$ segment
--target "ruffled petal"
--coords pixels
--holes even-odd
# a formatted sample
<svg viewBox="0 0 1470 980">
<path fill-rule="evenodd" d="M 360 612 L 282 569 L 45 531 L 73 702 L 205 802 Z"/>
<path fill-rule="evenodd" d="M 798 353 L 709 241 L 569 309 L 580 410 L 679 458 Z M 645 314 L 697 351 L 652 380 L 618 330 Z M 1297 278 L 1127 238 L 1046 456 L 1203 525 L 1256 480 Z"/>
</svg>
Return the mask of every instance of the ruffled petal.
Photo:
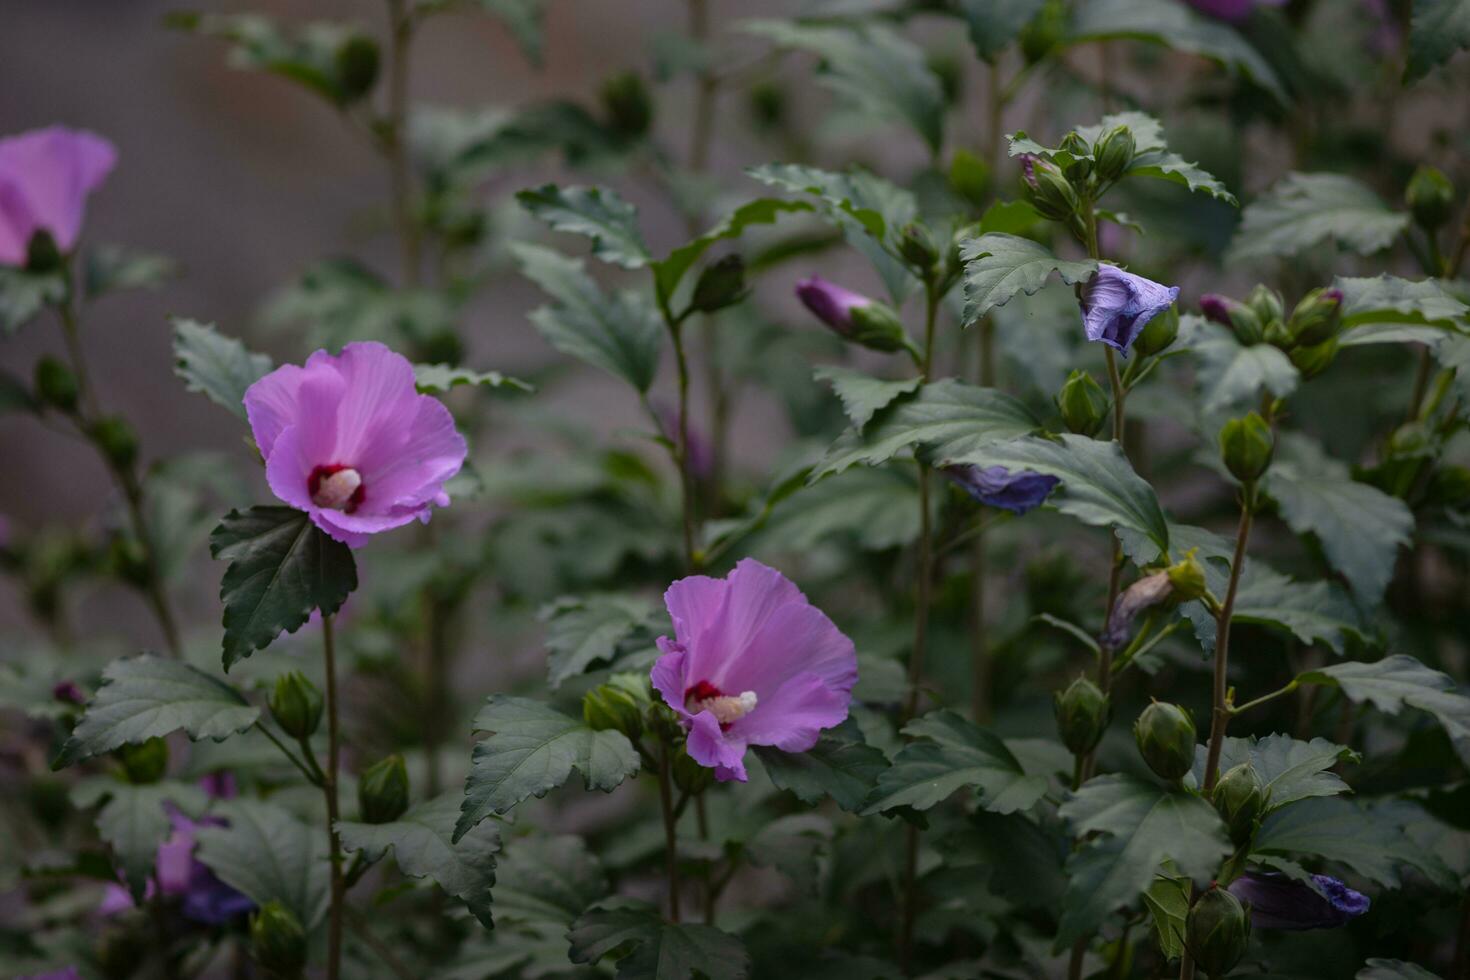
<svg viewBox="0 0 1470 980">
<path fill-rule="evenodd" d="M 689 686 L 686 670 L 687 651 L 681 646 L 660 636 L 656 642 L 663 655 L 657 659 L 651 671 L 652 685 L 661 695 L 667 705 L 683 718 L 689 717 L 684 704 L 686 692 Z"/>
<path fill-rule="evenodd" d="M 377 513 L 393 507 L 427 505 L 443 495 L 442 484 L 459 472 L 467 454 L 466 442 L 455 426 L 453 416 L 443 404 L 428 396 L 415 396 L 412 423 L 404 429 L 407 435 L 406 445 L 392 446 L 385 443 L 372 443 L 352 458 L 363 479 L 364 497 L 356 513 Z"/>
<path fill-rule="evenodd" d="M 857 664 L 854 644 L 820 609 L 802 602 L 784 605 L 773 612 L 735 658 L 728 661 L 709 680 L 723 691 L 733 694 L 748 690 L 755 691 L 763 703 L 791 678 L 802 673 L 812 673 L 834 691 L 849 692 L 857 680 Z"/>
<path fill-rule="evenodd" d="M 266 461 L 266 478 L 271 490 L 283 502 L 298 509 L 308 511 L 316 509 L 310 497 L 309 480 L 315 464 L 306 454 L 301 443 L 299 428 L 293 425 L 280 431 L 274 440 L 273 449 Z"/>
<path fill-rule="evenodd" d="M 822 676 L 811 672 L 801 672 L 786 681 L 772 695 L 762 698 L 751 714 L 734 722 L 725 733 L 727 738 L 740 738 L 747 744 L 774 746 L 786 752 L 805 752 L 815 745 L 822 730 L 836 726 L 847 718 L 851 698 L 847 690 L 833 690 Z"/>
<path fill-rule="evenodd" d="M 257 380 L 246 390 L 243 401 L 254 439 L 263 457 L 269 461 L 276 440 L 281 430 L 294 423 L 298 415 L 298 391 L 307 372 L 295 365 L 283 365 Z"/>
<path fill-rule="evenodd" d="M 381 460 L 410 449 L 418 400 L 413 367 L 407 359 L 378 342 L 354 342 L 346 345 L 334 363 L 345 385 L 336 406 L 339 446 L 345 462 L 365 468 L 371 453 Z"/>
<path fill-rule="evenodd" d="M 747 745 L 743 739 L 721 729 L 719 722 L 711 712 L 703 711 L 691 718 L 686 746 L 689 754 L 700 765 L 716 769 L 716 776 L 722 781 L 734 780 L 744 782 L 747 776 L 743 761 Z M 722 770 L 729 775 L 721 775 Z"/>
</svg>

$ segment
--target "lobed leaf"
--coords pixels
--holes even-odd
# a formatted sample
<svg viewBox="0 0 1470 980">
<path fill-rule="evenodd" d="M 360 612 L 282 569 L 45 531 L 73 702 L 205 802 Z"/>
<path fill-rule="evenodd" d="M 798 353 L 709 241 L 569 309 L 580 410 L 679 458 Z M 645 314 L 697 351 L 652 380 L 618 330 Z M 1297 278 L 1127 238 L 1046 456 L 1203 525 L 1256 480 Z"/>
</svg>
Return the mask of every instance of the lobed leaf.
<svg viewBox="0 0 1470 980">
<path fill-rule="evenodd" d="M 1388 714 L 1397 714 L 1407 707 L 1418 709 L 1434 716 L 1444 728 L 1460 757 L 1470 765 L 1470 697 L 1460 692 L 1455 681 L 1447 675 L 1432 669 L 1410 656 L 1397 653 L 1372 663 L 1352 662 L 1337 664 L 1301 674 L 1297 677 L 1301 683 L 1337 686 L 1352 702 L 1367 702 Z"/>
<path fill-rule="evenodd" d="M 627 900 L 614 900 L 587 911 L 573 923 L 567 937 L 570 944 L 569 957 L 574 964 L 594 964 L 611 955 L 617 956 L 616 977 L 620 980 L 725 980 L 741 980 L 748 976 L 750 961 L 741 940 L 710 925 L 667 923 L 653 907 Z"/>
<path fill-rule="evenodd" d="M 1240 262 L 1275 257 L 1293 257 L 1328 241 L 1366 256 L 1386 248 L 1409 226 L 1409 214 L 1390 210 L 1372 190 L 1349 176 L 1327 173 L 1291 173 L 1275 185 L 1268 193 L 1247 205 L 1227 256 L 1227 262 Z"/>
<path fill-rule="evenodd" d="M 223 881 L 260 905 L 279 900 L 309 931 L 325 917 L 330 901 L 328 837 L 324 829 L 306 824 L 281 805 L 244 797 L 218 803 L 215 811 L 227 821 L 227 826 L 200 827 L 196 832 L 197 846 L 196 857 Z"/>
<path fill-rule="evenodd" d="M 652 259 L 638 226 L 636 209 L 614 192 L 606 188 L 573 186 L 567 187 L 548 184 L 518 192 L 515 199 L 532 215 L 558 231 L 582 235 L 591 239 L 593 256 L 626 269 L 636 269 L 647 265 Z"/>
<path fill-rule="evenodd" d="M 1029 774 L 1000 738 L 948 710 L 940 710 L 910 722 L 903 733 L 916 739 L 900 750 L 891 767 L 882 772 L 860 815 L 870 815 L 905 806 L 922 812 L 942 802 L 961 788 L 976 788 L 980 807 L 1003 814 L 1031 808 L 1048 790 L 1049 780 L 1045 774 Z"/>
<path fill-rule="evenodd" d="M 804 803 L 815 804 L 830 796 L 844 811 L 857 812 L 868 798 L 880 773 L 887 769 L 889 764 L 882 751 L 866 744 L 855 722 L 849 719 L 835 728 L 824 731 L 813 748 L 801 753 L 788 753 L 769 746 L 753 746 L 773 784 L 779 789 L 788 790 Z"/>
<path fill-rule="evenodd" d="M 1019 293 L 1034 294 L 1044 286 L 1053 272 L 1058 273 L 1063 281 L 1070 285 L 1086 280 L 1095 272 L 1098 263 L 1092 259 L 1072 261 L 1058 259 L 1043 245 L 1030 239 L 999 232 L 993 232 L 961 241 L 960 254 L 965 266 L 964 282 L 965 298 L 964 323 L 971 324 L 995 307 L 1005 304 Z"/>
<path fill-rule="evenodd" d="M 175 360 L 175 374 L 184 381 L 189 391 L 202 393 L 243 420 L 247 417 L 243 401 L 246 390 L 273 368 L 270 356 L 249 351 L 240 340 L 219 334 L 214 325 L 176 316 L 171 320 L 173 327 L 173 352 Z"/>
</svg>

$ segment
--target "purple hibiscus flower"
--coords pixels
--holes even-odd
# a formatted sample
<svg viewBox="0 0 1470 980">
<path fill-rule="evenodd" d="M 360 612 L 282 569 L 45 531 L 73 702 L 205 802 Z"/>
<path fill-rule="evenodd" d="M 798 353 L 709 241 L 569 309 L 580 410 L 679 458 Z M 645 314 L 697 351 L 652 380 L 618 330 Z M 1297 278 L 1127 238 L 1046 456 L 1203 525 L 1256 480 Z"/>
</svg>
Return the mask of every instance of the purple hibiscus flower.
<svg viewBox="0 0 1470 980">
<path fill-rule="evenodd" d="M 980 503 L 1022 515 L 1041 505 L 1060 481 L 1057 477 L 1041 474 L 1027 470 L 1011 471 L 1001 466 L 980 467 L 975 465 L 945 467 L 944 472 L 972 497 Z"/>
<path fill-rule="evenodd" d="M 814 275 L 798 283 L 796 287 L 797 298 L 825 324 L 844 337 L 852 337 L 856 329 L 853 319 L 853 310 L 871 305 L 874 300 Z"/>
<path fill-rule="evenodd" d="M 417 393 L 413 366 L 403 357 L 376 341 L 347 344 L 339 356 L 318 350 L 303 366 L 284 365 L 252 384 L 243 398 L 255 440 L 265 460 L 269 486 L 282 501 L 308 513 L 316 526 L 333 538 L 354 548 L 364 545 L 371 534 L 405 525 L 416 519 L 427 523 L 432 507 L 449 505 L 443 484 L 460 470 L 468 450 L 448 410 L 437 399 Z"/>
<path fill-rule="evenodd" d="M 787 752 L 803 752 L 815 746 L 821 730 L 840 724 L 847 716 L 858 669 L 853 643 L 781 573 L 753 559 L 743 559 L 725 579 L 694 575 L 674 582 L 664 594 L 676 636 L 658 638 L 661 654 L 651 672 L 652 683 L 686 728 L 688 754 L 701 765 L 714 768 L 718 780 L 747 780 L 743 758 L 749 745 L 773 746 Z"/>
<path fill-rule="evenodd" d="M 1339 927 L 1369 911 L 1370 899 L 1337 879 L 1320 873 L 1311 875 L 1317 889 L 1279 872 L 1252 872 L 1243 874 L 1228 886 L 1228 890 L 1241 901 L 1249 904 L 1253 927 L 1294 931 Z"/>
<path fill-rule="evenodd" d="M 1173 305 L 1179 293 L 1179 287 L 1166 287 L 1143 277 L 1131 274 L 1114 265 L 1102 264 L 1082 288 L 1081 301 L 1085 332 L 1088 340 L 1106 343 L 1126 356 L 1133 342 L 1150 320 Z"/>
<path fill-rule="evenodd" d="M 1282 6 L 1287 0 L 1187 0 L 1188 4 L 1198 12 L 1217 19 L 1233 22 L 1245 21 L 1257 6 Z"/>
<path fill-rule="evenodd" d="M 63 254 L 74 248 L 81 230 L 87 196 L 100 185 L 116 163 L 116 152 L 111 143 L 91 133 L 55 126 L 0 139 L 0 265 L 25 266 L 31 240 L 37 231 L 47 231 Z"/>
</svg>

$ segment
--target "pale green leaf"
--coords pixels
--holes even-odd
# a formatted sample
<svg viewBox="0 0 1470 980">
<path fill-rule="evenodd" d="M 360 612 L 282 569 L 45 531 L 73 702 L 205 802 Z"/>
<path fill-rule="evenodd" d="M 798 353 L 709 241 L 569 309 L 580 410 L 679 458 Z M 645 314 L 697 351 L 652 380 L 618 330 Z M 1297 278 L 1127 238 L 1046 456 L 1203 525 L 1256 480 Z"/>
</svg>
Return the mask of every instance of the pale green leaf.
<svg viewBox="0 0 1470 980">
<path fill-rule="evenodd" d="M 920 377 L 896 380 L 879 379 L 859 371 L 834 365 L 820 366 L 812 373 L 816 380 L 829 382 L 834 392 L 842 403 L 845 413 L 854 427 L 861 430 L 876 412 L 888 405 L 901 395 L 914 393 L 923 382 Z"/>
<path fill-rule="evenodd" d="M 1409 215 L 1390 210 L 1374 192 L 1352 177 L 1328 173 L 1290 173 L 1264 195 L 1246 206 L 1226 260 L 1236 262 L 1276 257 L 1291 258 L 1327 241 L 1366 256 L 1387 248 L 1409 225 Z"/>
<path fill-rule="evenodd" d="M 1054 271 L 1065 283 L 1074 284 L 1089 278 L 1098 266 L 1094 259 L 1071 261 L 1058 259 L 1044 245 L 1018 236 L 995 232 L 964 240 L 960 244 L 960 255 L 965 264 L 964 286 L 966 299 L 964 317 L 965 324 L 971 324 L 996 306 L 1003 305 L 1019 293 L 1034 294 L 1044 286 Z"/>
<path fill-rule="evenodd" d="M 273 369 L 270 356 L 250 352 L 240 340 L 219 334 L 212 325 L 185 318 L 173 318 L 173 349 L 176 375 L 184 380 L 188 390 L 204 394 L 242 419 L 247 418 L 243 398 L 247 388 Z"/>
</svg>

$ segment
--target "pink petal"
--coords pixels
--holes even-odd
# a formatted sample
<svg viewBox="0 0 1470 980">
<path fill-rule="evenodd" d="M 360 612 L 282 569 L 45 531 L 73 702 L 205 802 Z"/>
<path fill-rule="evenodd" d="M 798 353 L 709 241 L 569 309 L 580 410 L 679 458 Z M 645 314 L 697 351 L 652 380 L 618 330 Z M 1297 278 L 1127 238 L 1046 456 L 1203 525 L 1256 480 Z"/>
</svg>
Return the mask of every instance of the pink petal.
<svg viewBox="0 0 1470 980">
<path fill-rule="evenodd" d="M 652 685 L 662 696 L 666 704 L 682 717 L 688 717 L 685 705 L 685 695 L 690 685 L 686 671 L 687 652 L 680 646 L 671 642 L 665 637 L 659 637 L 656 642 L 663 655 L 656 660 L 651 672 Z"/>
<path fill-rule="evenodd" d="M 717 768 L 716 776 L 723 781 L 734 780 L 744 782 L 747 778 L 743 760 L 746 749 L 746 741 L 722 730 L 714 715 L 708 711 L 703 711 L 692 717 L 686 746 L 690 757 L 703 766 Z M 721 776 L 721 770 L 729 774 Z"/>
<path fill-rule="evenodd" d="M 334 362 L 344 384 L 336 409 L 339 451 L 343 463 L 362 468 L 367 466 L 366 454 L 373 452 L 386 456 L 409 448 L 418 399 L 413 368 L 407 359 L 377 341 L 348 343 Z"/>
<path fill-rule="evenodd" d="M 443 404 L 429 396 L 415 396 L 416 404 L 409 408 L 410 422 L 402 430 L 406 437 L 404 445 L 393 445 L 387 440 L 373 443 L 352 459 L 363 478 L 365 494 L 358 512 L 380 512 L 392 507 L 427 504 L 443 496 L 441 485 L 459 471 L 467 454 L 466 442 L 455 426 L 453 416 Z"/>
<path fill-rule="evenodd" d="M 748 744 L 769 745 L 788 752 L 801 752 L 809 750 L 816 744 L 821 730 L 838 725 L 847 717 L 851 698 L 848 692 L 831 689 L 823 677 L 815 673 L 801 672 L 788 679 L 771 696 L 763 696 L 751 714 L 734 722 L 725 733 L 727 738 L 738 738 Z"/>
<path fill-rule="evenodd" d="M 722 671 L 708 680 L 729 694 L 752 689 L 763 701 L 790 678 L 800 673 L 810 672 L 821 678 L 831 689 L 847 694 L 857 681 L 855 645 L 822 611 L 804 601 L 783 606 L 772 613 L 757 633 L 750 637 L 738 656 L 725 663 Z"/>
<path fill-rule="evenodd" d="M 24 198 L 34 224 L 31 231 L 38 227 L 48 230 L 62 251 L 70 251 L 79 237 L 87 195 L 98 187 L 117 162 L 113 145 L 95 134 L 54 126 L 0 140 L 0 179 L 18 190 Z"/>
<path fill-rule="evenodd" d="M 280 500 L 297 509 L 308 511 L 315 509 L 310 496 L 309 479 L 315 465 L 307 455 L 301 443 L 300 429 L 293 425 L 282 430 L 275 438 L 272 452 L 266 457 L 266 477 L 271 490 Z"/>
<path fill-rule="evenodd" d="M 254 382 L 244 394 L 244 403 L 254 439 L 263 457 L 268 460 L 271 456 L 275 441 L 282 429 L 295 422 L 298 415 L 298 392 L 307 372 L 295 365 L 283 365 Z"/>
</svg>

